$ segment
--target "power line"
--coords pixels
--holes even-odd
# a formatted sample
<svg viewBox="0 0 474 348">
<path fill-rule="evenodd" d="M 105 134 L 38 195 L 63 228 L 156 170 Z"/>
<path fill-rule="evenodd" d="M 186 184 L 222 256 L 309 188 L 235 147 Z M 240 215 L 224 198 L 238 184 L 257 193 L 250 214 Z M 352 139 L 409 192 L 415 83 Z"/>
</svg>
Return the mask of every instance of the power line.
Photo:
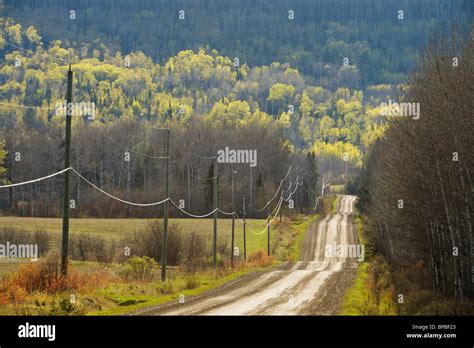
<svg viewBox="0 0 474 348">
<path fill-rule="evenodd" d="M 132 205 L 145 207 L 150 206 L 154 206 L 159 205 L 164 203 L 168 200 L 178 209 L 185 214 L 191 217 L 200 218 L 206 217 L 211 215 L 217 211 L 224 215 L 232 215 L 238 213 L 235 211 L 231 212 L 227 212 L 219 208 L 214 209 L 206 214 L 200 215 L 193 214 L 179 207 L 174 201 L 169 198 L 156 202 L 150 203 L 139 203 L 127 201 L 113 195 L 105 191 L 94 184 L 72 167 L 70 167 L 55 173 L 42 177 L 23 182 L 11 184 L 3 185 L 0 186 L 0 189 L 5 188 L 16 187 L 33 183 L 48 179 L 54 177 L 63 173 L 69 170 L 71 170 L 79 176 L 83 180 L 88 184 L 105 195 L 115 200 L 119 201 L 123 203 Z M 295 193 L 297 189 L 303 182 L 296 182 L 297 186 L 294 191 L 290 193 L 289 197 L 290 197 Z M 279 206 L 278 203 L 276 207 L 270 214 L 271 217 L 275 212 Z M 285 201 L 290 200 L 286 197 Z M 283 192 L 280 197 L 282 199 Z"/>
<path fill-rule="evenodd" d="M 217 177 L 213 177 L 209 178 L 204 178 L 206 179 L 199 178 L 199 180 L 201 180 L 203 182 L 213 180 L 219 178 Z"/>
<path fill-rule="evenodd" d="M 32 50 L 26 49 L 11 43 L 5 40 L 4 41 L 6 44 L 32 55 L 33 55 L 36 53 Z M 60 57 L 49 56 L 49 54 L 48 53 L 49 58 L 53 59 L 54 60 L 58 60 L 64 62 L 68 64 L 71 64 L 71 60 L 69 59 L 60 58 Z M 47 52 L 46 49 L 45 52 Z"/>
<path fill-rule="evenodd" d="M 168 198 L 157 202 L 149 203 L 138 203 L 127 201 L 112 195 L 101 189 L 97 186 L 88 180 L 77 171 L 75 169 L 71 167 L 70 169 L 74 172 L 83 180 L 91 186 L 102 193 L 109 197 L 113 199 L 129 205 L 144 207 L 155 206 L 162 204 L 168 201 L 170 199 Z"/>
<path fill-rule="evenodd" d="M 230 212 L 226 212 L 222 210 L 220 208 L 216 209 L 219 210 L 217 211 L 225 215 L 230 215 L 228 216 L 235 214 L 236 212 L 237 211 Z"/>
<path fill-rule="evenodd" d="M 61 174 L 73 168 L 69 167 L 58 172 L 39 178 L 24 182 L 17 183 L 13 184 L 4 185 L 0 186 L 0 189 L 5 188 L 15 187 L 24 185 L 41 181 L 47 179 L 48 179 Z"/>
<path fill-rule="evenodd" d="M 47 107 L 33 106 L 29 106 L 25 105 L 8 103 L 1 101 L 0 100 L 0 105 L 6 106 L 8 107 L 12 107 L 28 109 L 32 109 L 51 110 L 55 110 L 56 108 Z"/>
<path fill-rule="evenodd" d="M 303 183 L 303 181 L 299 182 L 298 181 L 298 176 L 295 181 L 296 186 L 293 192 L 291 192 L 287 199 L 283 198 L 284 191 L 283 190 L 280 196 L 279 202 L 274 210 L 270 213 L 268 217 L 272 216 L 273 214 L 273 217 L 267 224 L 264 229 L 260 232 L 255 232 L 250 229 L 248 230 L 255 235 L 260 235 L 266 232 L 268 232 L 267 228 L 269 227 L 274 220 L 278 214 L 283 204 L 283 201 L 288 201 L 291 197 Z M 239 221 L 242 223 L 244 223 L 241 219 L 237 216 Z M 291 188 L 291 184 L 290 182 L 290 186 Z"/>
<path fill-rule="evenodd" d="M 105 137 L 116 144 L 123 148 L 127 148 L 127 151 L 147 158 L 156 159 L 167 159 L 170 157 L 168 156 L 153 156 L 142 153 L 138 151 L 136 151 L 130 148 L 130 149 L 114 139 L 105 134 L 104 135 Z"/>
<path fill-rule="evenodd" d="M 15 45 L 5 40 L 4 41 L 6 44 L 21 50 L 28 53 L 33 54 L 34 52 L 34 51 L 22 48 L 22 47 Z"/>
<path fill-rule="evenodd" d="M 80 173 L 72 167 L 70 167 L 55 173 L 42 177 L 23 182 L 13 184 L 1 185 L 0 189 L 5 188 L 15 187 L 29 184 L 37 182 L 51 178 L 61 174 L 69 170 L 71 170 L 79 176 L 83 180 L 92 187 L 107 196 L 113 199 L 121 202 L 127 204 L 144 207 L 157 205 L 162 204 L 168 200 L 178 209 L 185 214 L 195 218 L 199 218 L 206 217 L 211 215 L 217 211 L 224 215 L 232 215 L 236 213 L 235 211 L 231 212 L 227 212 L 219 208 L 213 210 L 203 215 L 199 215 L 193 214 L 179 207 L 174 201 L 169 198 L 156 202 L 150 203 L 139 203 L 127 201 L 113 195 L 105 191 L 97 186 L 87 179 Z M 269 215 L 273 215 L 274 211 Z"/>
<path fill-rule="evenodd" d="M 216 156 L 209 156 L 209 157 L 198 155 L 200 154 L 192 154 L 194 155 L 200 158 L 200 159 L 211 160 L 215 159 L 218 157 Z"/>
<path fill-rule="evenodd" d="M 265 225 L 264 229 L 260 232 L 255 232 L 249 228 L 248 229 L 252 234 L 256 235 L 260 235 L 266 232 L 267 232 L 268 227 L 270 226 L 278 214 L 278 213 L 281 208 L 283 201 L 283 197 L 281 196 L 277 205 L 275 209 L 269 216 L 269 217 L 273 215 L 274 214 L 273 218 Z M 242 220 L 237 216 L 239 221 L 243 224 L 244 224 L 243 220 Z"/>
<path fill-rule="evenodd" d="M 258 212 L 259 212 L 264 210 L 276 197 L 278 193 L 281 188 L 284 181 L 286 180 L 290 173 L 292 167 L 290 166 L 286 175 L 280 182 L 280 183 L 273 197 L 267 202 L 263 208 L 259 209 L 253 209 Z"/>
<path fill-rule="evenodd" d="M 303 183 L 303 181 L 299 182 L 298 181 L 299 176 L 297 176 L 297 177 L 294 184 L 296 186 L 294 190 L 289 195 L 285 200 L 286 202 L 289 201 L 289 200 L 296 191 L 300 185 L 301 186 Z M 290 185 L 289 189 L 291 189 L 291 182 Z"/>
<path fill-rule="evenodd" d="M 207 217 L 215 213 L 218 209 L 218 208 L 213 209 L 213 210 L 208 213 L 201 215 L 196 215 L 188 212 L 178 206 L 173 200 L 169 199 L 170 203 L 172 204 L 179 210 L 185 214 L 191 217 L 198 218 L 202 218 Z"/>
<path fill-rule="evenodd" d="M 266 226 L 265 229 L 258 233 L 254 232 L 250 230 L 251 233 L 258 235 L 258 234 L 262 234 L 266 232 L 268 227 L 269 227 L 276 217 L 282 206 L 283 202 L 283 191 L 282 194 L 276 209 L 268 216 L 274 215 L 272 219 L 270 221 Z M 296 186 L 295 190 L 291 193 L 288 199 L 295 193 L 298 188 L 298 187 L 302 185 L 303 181 L 301 183 L 297 181 L 296 182 L 297 186 Z"/>
</svg>

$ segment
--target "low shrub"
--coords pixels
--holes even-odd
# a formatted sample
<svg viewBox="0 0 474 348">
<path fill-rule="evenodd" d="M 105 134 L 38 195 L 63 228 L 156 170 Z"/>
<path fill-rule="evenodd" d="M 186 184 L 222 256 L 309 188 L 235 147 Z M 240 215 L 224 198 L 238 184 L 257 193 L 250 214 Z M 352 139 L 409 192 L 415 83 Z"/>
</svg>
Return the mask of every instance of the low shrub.
<svg viewBox="0 0 474 348">
<path fill-rule="evenodd" d="M 71 234 L 69 242 L 69 250 L 70 258 L 74 260 L 85 261 L 112 262 L 115 251 L 115 243 L 113 241 L 106 241 L 103 237 L 92 235 L 88 233 L 79 233 L 77 234 Z"/>
<path fill-rule="evenodd" d="M 271 264 L 273 260 L 272 255 L 268 256 L 266 252 L 261 249 L 257 249 L 251 253 L 250 254 L 247 259 L 247 262 L 255 266 L 265 266 Z"/>
<path fill-rule="evenodd" d="M 143 256 L 147 256 L 154 259 L 157 262 L 161 262 L 164 228 L 163 223 L 158 220 L 150 221 L 144 230 L 137 231 L 130 236 L 125 237 L 122 241 L 122 244 L 130 248 L 132 254 L 139 257 Z M 182 236 L 180 227 L 176 224 L 170 224 L 168 229 L 167 258 L 168 265 L 177 265 L 180 259 L 180 253 L 182 242 Z"/>
<path fill-rule="evenodd" d="M 45 255 L 51 248 L 52 240 L 51 234 L 44 230 L 39 228 L 32 232 L 17 228 L 13 227 L 2 227 L 0 230 L 0 244 L 6 244 L 7 242 L 18 245 L 23 244 L 34 244 L 38 245 L 38 250 L 39 256 Z"/>
<path fill-rule="evenodd" d="M 197 276 L 193 274 L 194 275 L 187 276 L 185 280 L 185 289 L 194 289 L 199 287 L 200 286 L 200 282 L 198 277 Z"/>
<path fill-rule="evenodd" d="M 188 272 L 193 273 L 200 269 L 205 267 L 207 262 L 206 259 L 207 252 L 206 241 L 202 235 L 193 231 L 190 233 L 185 235 L 182 240 L 183 244 L 182 249 L 180 260 L 185 267 Z"/>
<path fill-rule="evenodd" d="M 151 280 L 154 276 L 158 268 L 158 265 L 156 261 L 149 257 L 146 256 L 142 257 L 134 257 L 129 259 L 126 263 L 126 268 L 124 272 L 124 277 L 129 280 L 138 280 L 142 281 Z"/>
<path fill-rule="evenodd" d="M 41 292 L 52 294 L 69 290 L 77 291 L 89 288 L 95 288 L 108 283 L 119 279 L 106 269 L 94 269 L 86 271 L 80 271 L 70 267 L 67 276 L 62 276 L 60 270 L 60 260 L 59 253 L 51 251 L 45 257 L 35 262 L 31 262 L 20 266 L 19 270 L 5 276 L 0 283 L 0 303 L 17 303 L 23 301 L 26 295 Z"/>
</svg>

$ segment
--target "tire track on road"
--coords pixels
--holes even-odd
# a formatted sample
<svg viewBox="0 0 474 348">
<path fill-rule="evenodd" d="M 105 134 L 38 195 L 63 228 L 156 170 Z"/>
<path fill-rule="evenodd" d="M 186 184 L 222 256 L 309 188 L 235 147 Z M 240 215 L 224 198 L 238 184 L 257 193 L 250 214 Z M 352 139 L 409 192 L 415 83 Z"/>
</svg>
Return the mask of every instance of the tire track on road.
<svg viewBox="0 0 474 348">
<path fill-rule="evenodd" d="M 190 299 L 188 304 L 151 309 L 141 314 L 176 315 L 277 315 L 318 314 L 337 313 L 337 307 L 345 291 L 341 287 L 347 287 L 350 274 L 356 272 L 348 258 L 326 254 L 327 249 L 335 245 L 355 244 L 357 238 L 354 233 L 352 216 L 355 197 L 343 195 L 341 199 L 336 213 L 327 215 L 318 223 L 311 223 L 304 239 L 301 261 L 280 268 L 276 270 L 261 273 L 248 278 L 247 281 L 236 281 L 234 285 L 220 287 L 203 295 L 199 298 Z M 325 301 L 329 306 L 324 307 Z"/>
</svg>

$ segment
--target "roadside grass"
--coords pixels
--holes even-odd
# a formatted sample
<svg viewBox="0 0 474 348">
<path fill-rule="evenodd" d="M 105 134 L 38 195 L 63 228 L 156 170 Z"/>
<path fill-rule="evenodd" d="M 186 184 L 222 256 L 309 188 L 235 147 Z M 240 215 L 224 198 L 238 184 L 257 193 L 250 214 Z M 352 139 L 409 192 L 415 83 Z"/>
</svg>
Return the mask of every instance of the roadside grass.
<svg viewBox="0 0 474 348">
<path fill-rule="evenodd" d="M 170 271 L 168 280 L 164 282 L 160 280 L 144 281 L 113 282 L 95 289 L 85 289 L 81 291 L 68 291 L 52 294 L 38 292 L 26 297 L 22 304 L 1 304 L 0 309 L 0 315 L 90 315 L 94 316 L 111 315 L 126 315 L 142 309 L 170 302 L 185 303 L 188 297 L 215 288 L 241 276 L 266 269 L 265 267 L 253 267 L 253 265 L 242 265 L 234 270 L 229 269 L 221 270 L 208 270 L 192 274 L 179 271 Z M 93 267 L 100 267 L 100 265 L 79 265 L 74 262 L 74 266 L 83 269 Z M 71 296 L 74 296 L 74 303 L 71 303 Z M 191 283 L 190 278 L 195 278 Z"/>
<path fill-rule="evenodd" d="M 340 194 L 344 193 L 345 189 L 345 185 L 341 184 L 342 185 L 330 185 L 330 190 L 331 194 Z"/>
<path fill-rule="evenodd" d="M 319 219 L 327 214 L 337 211 L 337 200 L 342 198 L 339 196 L 330 194 L 323 197 L 323 211 L 320 213 L 310 215 L 296 214 L 292 217 L 292 223 L 286 222 L 286 229 L 290 229 L 291 233 L 285 235 L 292 240 L 288 243 L 281 243 L 281 247 L 285 249 L 280 255 L 280 260 L 289 261 L 299 261 L 301 258 L 302 245 L 310 224 L 314 221 Z M 284 220 L 283 224 L 285 224 Z"/>
<path fill-rule="evenodd" d="M 394 287 L 391 283 L 390 273 L 388 268 L 388 264 L 378 257 L 373 257 L 366 253 L 364 260 L 357 269 L 357 273 L 353 284 L 348 290 L 345 295 L 341 309 L 340 315 L 397 315 L 397 308 L 395 302 L 395 291 Z M 358 243 L 367 246 L 367 240 L 364 233 L 363 219 L 358 215 L 355 219 L 358 237 Z"/>
<path fill-rule="evenodd" d="M 169 302 L 174 302 L 185 305 L 186 298 L 220 286 L 227 282 L 249 273 L 263 270 L 265 267 L 243 267 L 236 271 L 228 269 L 223 271 L 218 271 L 210 270 L 193 275 L 188 275 L 181 273 L 176 273 L 171 279 L 164 283 L 160 281 L 155 281 L 147 283 L 117 284 L 113 284 L 102 290 L 97 291 L 96 296 L 101 299 L 101 305 L 100 309 L 91 311 L 86 315 L 121 315 L 131 313 L 146 308 L 163 304 Z M 197 287 L 189 289 L 189 277 L 197 277 L 196 281 Z"/>
<path fill-rule="evenodd" d="M 302 220 L 297 220 L 292 224 L 292 228 L 296 234 L 294 242 L 289 248 L 290 260 L 293 261 L 297 261 L 301 259 L 301 255 L 302 247 L 305 236 L 310 224 L 315 220 L 320 219 L 320 214 L 313 214 L 315 215 L 307 216 Z"/>
<path fill-rule="evenodd" d="M 329 199 L 332 199 L 332 203 L 331 207 L 332 207 L 330 212 L 333 214 L 336 214 L 338 210 L 338 207 L 341 201 L 342 197 L 341 195 L 332 195 L 334 196 L 329 196 Z"/>
<path fill-rule="evenodd" d="M 18 269 L 21 264 L 29 263 L 30 261 L 28 260 L 16 259 L 0 258 L 0 277 L 10 272 L 12 272 Z"/>
<path fill-rule="evenodd" d="M 360 315 L 364 313 L 369 301 L 369 290 L 367 286 L 367 281 L 368 275 L 367 271 L 369 264 L 364 260 L 357 269 L 357 273 L 352 286 L 348 290 L 345 295 L 341 310 L 341 315 Z M 363 231 L 363 225 L 361 217 L 357 216 L 355 220 L 359 244 L 365 244 L 365 237 Z"/>
<path fill-rule="evenodd" d="M 341 311 L 340 315 L 359 315 L 363 314 L 364 308 L 366 307 L 369 295 L 368 289 L 366 285 L 368 263 L 364 262 L 358 267 L 356 277 L 353 284 L 351 288 L 346 292 Z"/>
</svg>

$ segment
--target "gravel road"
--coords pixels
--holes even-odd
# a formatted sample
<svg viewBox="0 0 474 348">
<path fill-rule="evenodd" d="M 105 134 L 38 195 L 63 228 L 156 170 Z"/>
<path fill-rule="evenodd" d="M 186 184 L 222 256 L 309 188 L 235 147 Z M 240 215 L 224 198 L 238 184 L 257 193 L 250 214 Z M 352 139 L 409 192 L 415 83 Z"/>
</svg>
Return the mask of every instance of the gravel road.
<svg viewBox="0 0 474 348">
<path fill-rule="evenodd" d="M 350 285 L 355 275 L 358 262 L 355 254 L 348 254 L 350 250 L 354 251 L 357 243 L 357 236 L 353 221 L 354 204 L 357 197 L 345 195 L 341 198 L 336 214 L 329 214 L 318 221 L 313 221 L 310 225 L 303 242 L 301 261 L 294 263 L 287 263 L 274 270 L 249 274 L 227 283 L 220 287 L 186 299 L 183 303 L 168 303 L 157 307 L 149 308 L 136 313 L 140 315 L 334 315 L 338 314 L 346 290 Z M 344 255 L 341 250 L 347 250 Z"/>
</svg>

